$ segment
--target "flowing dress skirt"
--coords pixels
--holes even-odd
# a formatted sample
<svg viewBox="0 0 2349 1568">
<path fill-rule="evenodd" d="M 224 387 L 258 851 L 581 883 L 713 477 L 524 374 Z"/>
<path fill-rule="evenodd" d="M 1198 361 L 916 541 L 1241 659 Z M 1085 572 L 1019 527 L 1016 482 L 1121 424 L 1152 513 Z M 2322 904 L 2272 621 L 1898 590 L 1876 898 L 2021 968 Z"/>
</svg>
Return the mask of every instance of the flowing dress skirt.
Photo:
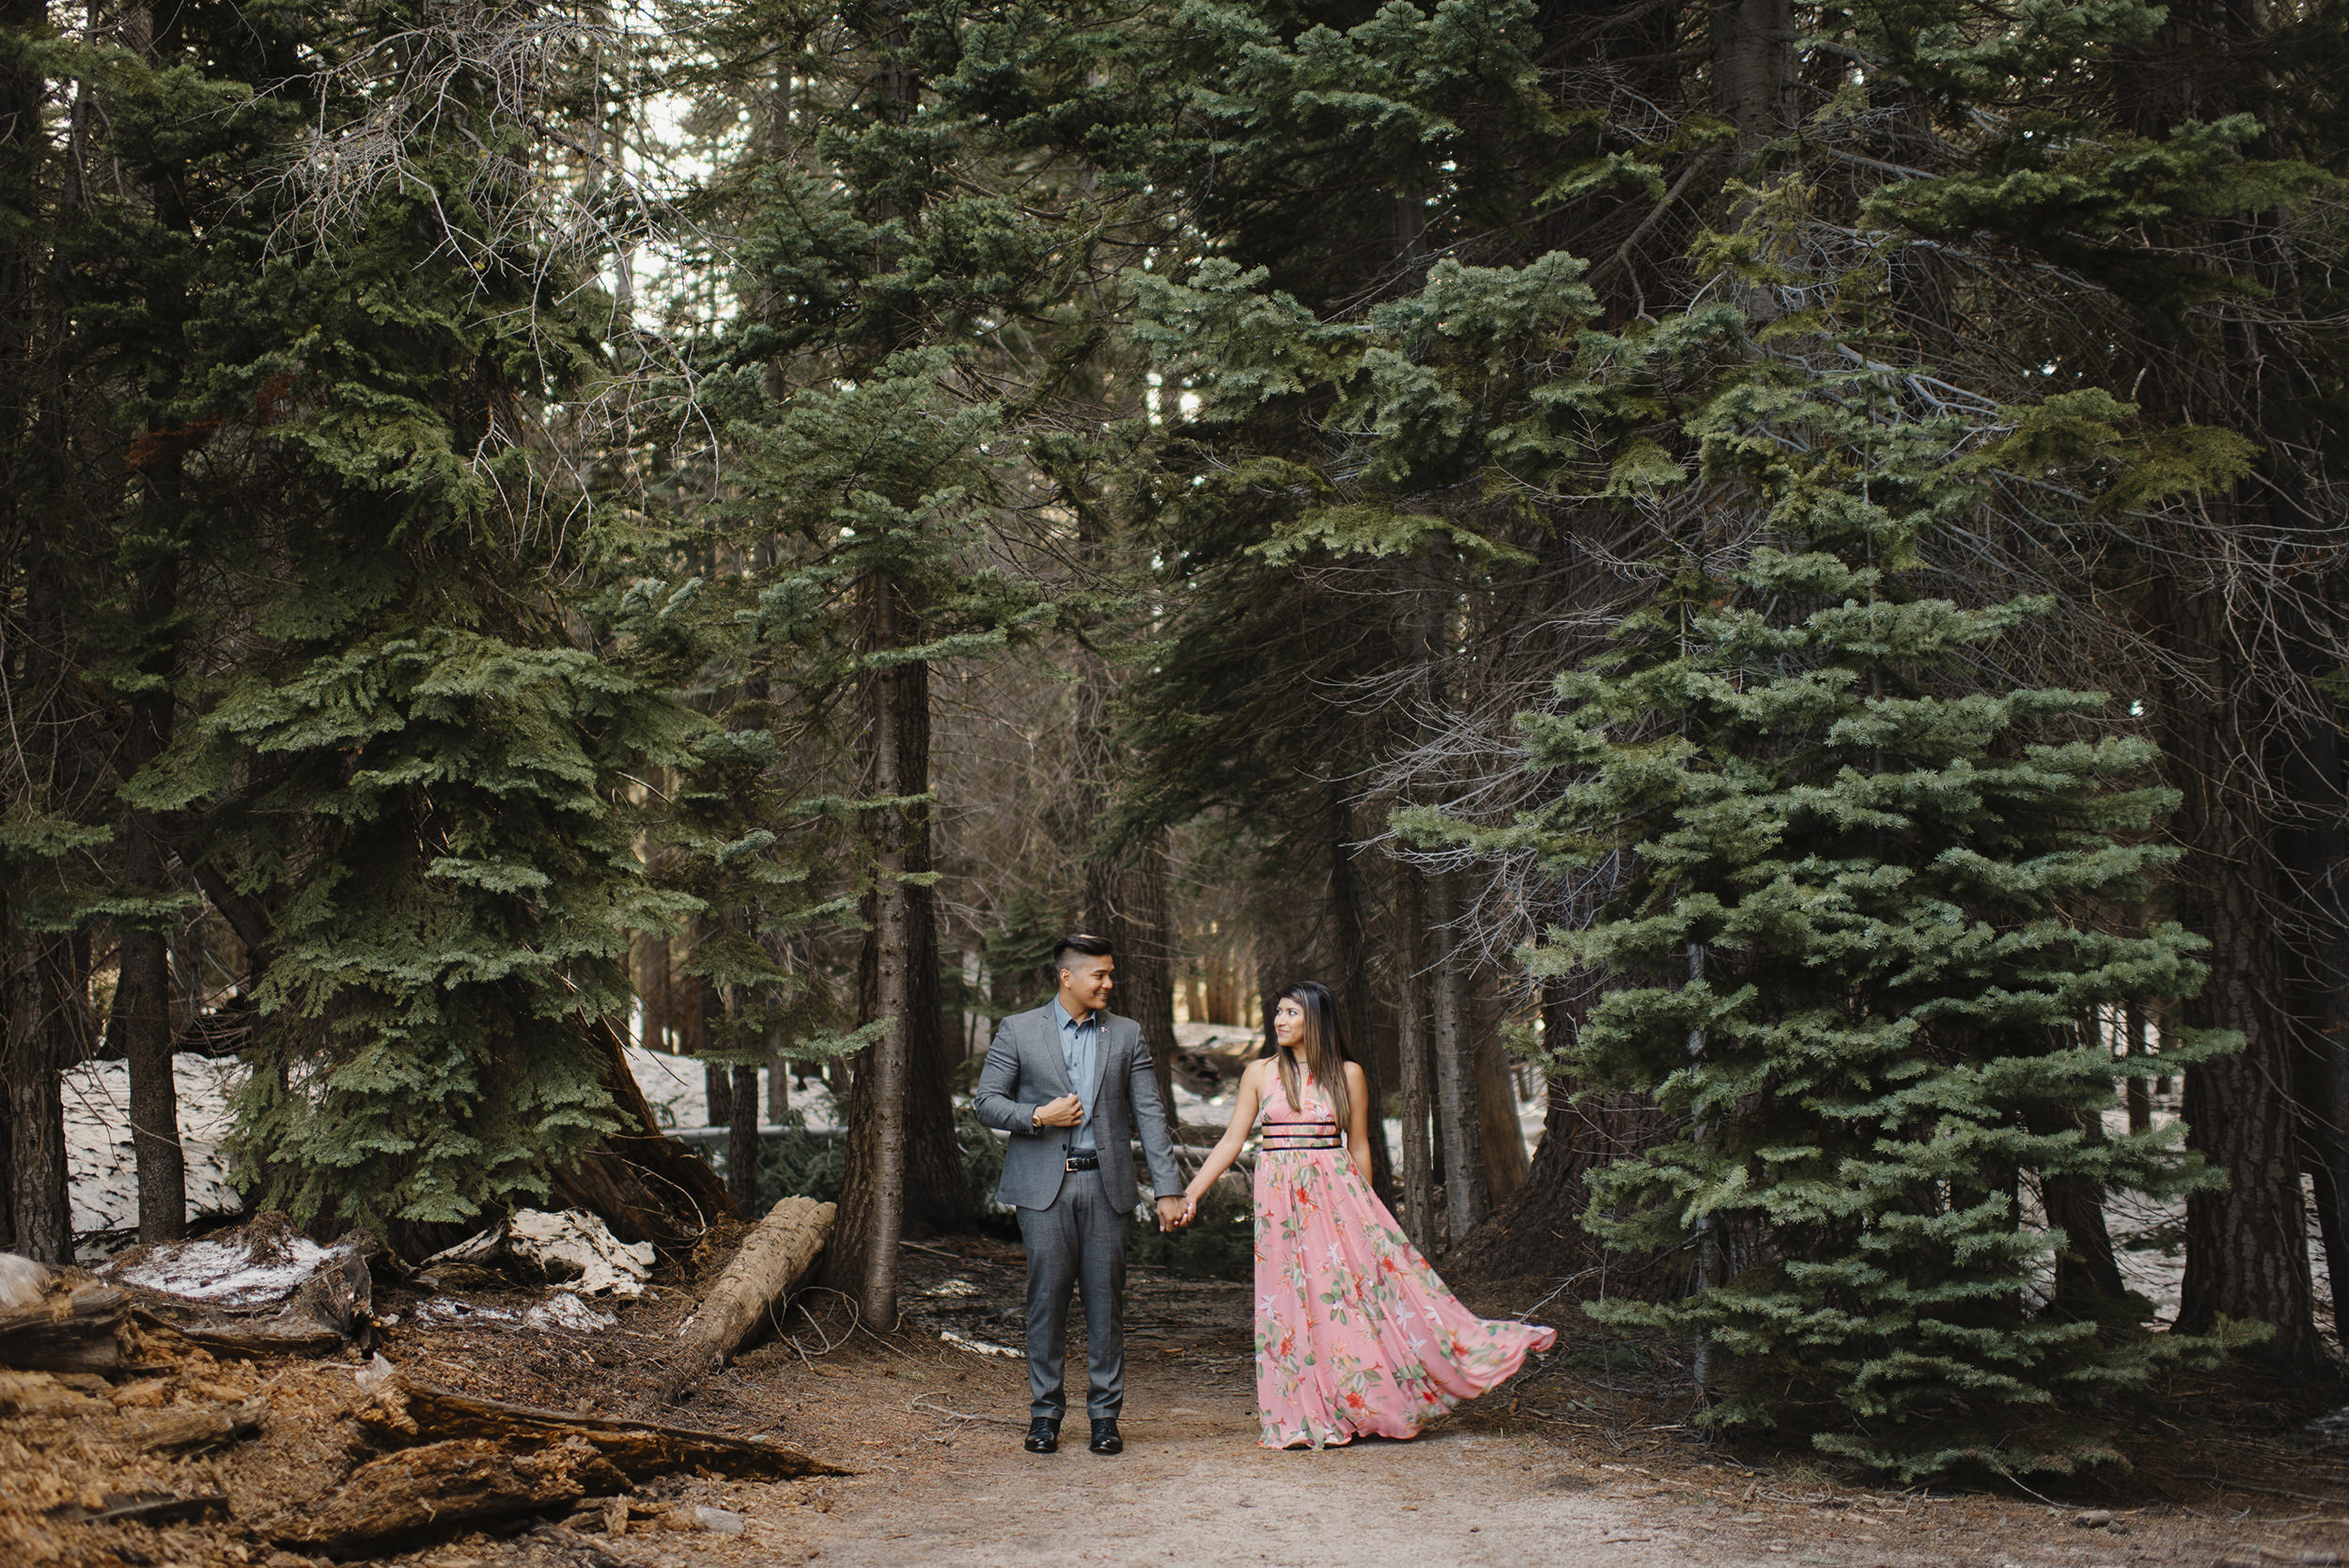
<svg viewBox="0 0 2349 1568">
<path fill-rule="evenodd" d="M 1511 1321 L 1481 1321 L 1455 1298 L 1414 1249 L 1343 1149 L 1263 1152 L 1254 1173 L 1257 1387 L 1265 1448 L 1342 1445 L 1360 1434 L 1409 1439 L 1427 1421 L 1514 1376 L 1529 1353 L 1548 1350 L 1557 1341 L 1554 1328 Z"/>
</svg>

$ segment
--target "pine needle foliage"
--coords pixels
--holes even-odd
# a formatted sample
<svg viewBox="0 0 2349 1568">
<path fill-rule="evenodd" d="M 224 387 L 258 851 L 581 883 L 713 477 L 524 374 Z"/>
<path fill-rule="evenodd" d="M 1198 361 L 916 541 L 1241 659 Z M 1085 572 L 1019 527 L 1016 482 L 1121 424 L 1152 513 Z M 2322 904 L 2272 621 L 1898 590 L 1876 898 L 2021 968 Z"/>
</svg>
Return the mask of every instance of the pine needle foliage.
<svg viewBox="0 0 2349 1568">
<path fill-rule="evenodd" d="M 1674 1303 L 1605 1305 L 1602 1315 L 1695 1336 L 1713 1358 L 1711 1424 L 1789 1429 L 1832 1453 L 1909 1480 L 1964 1467 L 2015 1473 L 2113 1461 L 2108 1403 L 2199 1343 L 2148 1331 L 2141 1297 L 2098 1320 L 2049 1310 L 2045 1283 L 2067 1237 L 2032 1219 L 2030 1196 L 2057 1178 L 2170 1199 L 2210 1179 L 2170 1129 L 2108 1136 L 2100 1125 L 2125 1067 L 2081 1024 L 2098 1009 L 2184 995 L 2200 984 L 2199 940 L 2171 924 L 2131 930 L 2122 918 L 2173 854 L 2150 834 L 2171 795 L 2149 784 L 2152 748 L 2115 725 L 2108 695 L 2056 688 L 1983 689 L 1983 656 L 2046 607 L 2029 598 L 1969 607 L 1922 592 L 1921 542 L 1979 511 L 1999 456 L 1911 394 L 1907 377 L 1866 361 L 1840 375 L 1764 359 L 1735 376 L 1688 422 L 1700 479 L 1759 534 L 1688 541 L 1653 600 L 1621 625 L 1605 653 L 1559 677 L 1554 707 L 1522 717 L 1529 764 L 1551 789 L 1510 829 L 1451 836 L 1538 855 L 1560 876 L 1607 874 L 1614 890 L 1587 929 L 1552 929 L 1530 955 L 1537 970 L 1600 970 L 1612 986 L 1557 1063 L 1592 1093 L 1647 1091 L 1686 1126 L 1676 1141 L 1595 1173 L 1587 1225 L 1621 1249 L 1687 1249 L 1696 1289 Z M 2236 1043 L 2213 1034 L 2179 1041 L 2172 1060 L 2200 1061 Z"/>
<path fill-rule="evenodd" d="M 178 244 L 194 281 L 158 351 L 178 366 L 148 412 L 184 482 L 166 498 L 192 598 L 210 598 L 206 651 L 179 672 L 179 734 L 124 795 L 172 822 L 182 856 L 245 913 L 259 1021 L 232 1149 L 247 1202 L 329 1225 L 457 1225 L 548 1195 L 551 1172 L 615 1124 L 595 1026 L 628 1012 L 627 934 L 676 909 L 637 863 L 628 780 L 682 757 L 701 721 L 664 693 L 576 644 L 565 599 L 610 543 L 604 514 L 546 459 L 561 406 L 608 386 L 610 303 L 523 210 L 538 185 L 526 134 L 472 49 L 498 18 L 467 12 L 412 33 L 400 16 L 195 8 L 180 41 L 206 70 L 139 79 L 137 132 L 166 163 L 177 134 L 210 155 Z M 426 114 L 375 66 L 391 59 L 434 74 L 443 88 Z M 302 138 L 328 127 L 339 164 Z M 163 464 L 147 457 L 150 504 Z"/>
</svg>

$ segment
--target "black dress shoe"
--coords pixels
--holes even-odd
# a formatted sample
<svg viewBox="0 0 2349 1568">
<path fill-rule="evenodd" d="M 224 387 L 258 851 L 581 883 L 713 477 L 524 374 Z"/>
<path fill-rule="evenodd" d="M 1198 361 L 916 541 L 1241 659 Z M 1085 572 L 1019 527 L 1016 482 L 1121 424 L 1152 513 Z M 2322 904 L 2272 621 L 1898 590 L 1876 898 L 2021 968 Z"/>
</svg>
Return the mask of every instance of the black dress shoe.
<svg viewBox="0 0 2349 1568">
<path fill-rule="evenodd" d="M 1060 1421 L 1051 1418 L 1033 1417 L 1023 1446 L 1028 1452 L 1037 1453 L 1051 1453 L 1057 1452 Z"/>
<path fill-rule="evenodd" d="M 1090 1447 L 1093 1453 L 1113 1455 L 1122 1452 L 1123 1445 L 1116 1418 L 1092 1419 Z"/>
</svg>

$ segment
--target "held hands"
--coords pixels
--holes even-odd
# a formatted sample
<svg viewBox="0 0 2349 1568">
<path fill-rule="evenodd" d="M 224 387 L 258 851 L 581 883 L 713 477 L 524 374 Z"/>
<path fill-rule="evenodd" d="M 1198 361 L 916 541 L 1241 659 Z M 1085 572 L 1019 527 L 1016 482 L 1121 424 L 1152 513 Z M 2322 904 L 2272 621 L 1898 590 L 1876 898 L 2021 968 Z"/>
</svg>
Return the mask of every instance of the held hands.
<svg viewBox="0 0 2349 1568">
<path fill-rule="evenodd" d="M 1041 1105 L 1033 1113 L 1034 1126 L 1069 1128 L 1077 1126 L 1083 1121 L 1083 1107 L 1078 1095 L 1069 1094 Z"/>
<path fill-rule="evenodd" d="M 1159 1229 L 1162 1233 L 1176 1230 L 1189 1223 L 1191 1209 L 1196 1206 L 1184 1196 L 1165 1195 L 1156 1199 Z"/>
</svg>

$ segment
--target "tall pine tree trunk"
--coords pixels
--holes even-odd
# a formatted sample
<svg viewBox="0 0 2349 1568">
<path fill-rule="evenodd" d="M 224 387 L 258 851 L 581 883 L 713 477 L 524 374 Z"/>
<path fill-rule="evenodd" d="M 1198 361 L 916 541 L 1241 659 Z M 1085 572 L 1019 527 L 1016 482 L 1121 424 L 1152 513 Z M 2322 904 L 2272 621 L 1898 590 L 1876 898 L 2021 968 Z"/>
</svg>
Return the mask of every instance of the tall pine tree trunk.
<svg viewBox="0 0 2349 1568">
<path fill-rule="evenodd" d="M 0 184 L 28 220 L 14 226 L 0 250 L 0 678 L 13 737 L 0 763 L 0 811 L 31 815 L 48 804 L 42 794 L 57 741 L 48 712 L 60 679 L 46 554 L 43 510 L 59 466 L 41 433 L 43 392 L 54 385 L 54 367 L 43 363 L 42 226 L 39 219 L 51 129 L 43 113 L 47 85 L 21 46 L 0 64 Z M 63 1261 L 70 1246 L 59 1088 L 43 979 L 43 947 L 54 939 L 28 929 L 23 907 L 33 864 L 0 862 L 0 1079 L 5 1081 L 5 1181 L 0 1183 L 0 1238 L 13 1250 L 45 1261 Z M 0 26 L 18 37 L 37 36 L 48 21 L 41 0 L 0 0 Z"/>
<path fill-rule="evenodd" d="M 1467 1016 L 1471 1029 L 1470 1054 L 1479 1122 L 1481 1158 L 1486 1186 L 1486 1208 L 1479 1224 L 1510 1197 L 1526 1177 L 1530 1162 L 1525 1143 L 1512 1066 L 1500 1032 L 1502 1010 L 1489 985 L 1475 985 Z"/>
<path fill-rule="evenodd" d="M 1793 48 L 1797 35 L 1791 0 L 1714 0 L 1711 9 L 1712 95 L 1715 112 L 1736 129 L 1739 158 L 1747 158 L 1791 128 L 1796 60 Z"/>
<path fill-rule="evenodd" d="M 727 1142 L 727 1192 L 738 1212 L 745 1219 L 757 1219 L 754 1209 L 758 1158 L 760 1144 L 758 1126 L 759 1086 L 757 1066 L 736 1066 L 731 1071 L 731 1108 L 733 1112 Z"/>
<path fill-rule="evenodd" d="M 1464 957 L 1455 951 L 1452 924 L 1457 914 L 1456 878 L 1448 871 L 1429 877 L 1427 921 L 1434 948 L 1429 1003 L 1448 1235 L 1463 1239 L 1490 1208 L 1483 1150 L 1482 1105 L 1472 1055 L 1474 1042 Z"/>
<path fill-rule="evenodd" d="M 1423 1252 L 1433 1255 L 1439 1249 L 1440 1220 L 1437 1197 L 1431 1115 L 1434 1095 L 1427 982 L 1423 959 L 1427 948 L 1423 879 L 1415 868 L 1400 862 L 1393 864 L 1395 914 L 1394 924 L 1399 937 L 1397 1028 L 1399 1072 L 1402 1215 L 1408 1236 Z"/>
<path fill-rule="evenodd" d="M 1115 949 L 1115 984 L 1110 1009 L 1139 1023 L 1164 1104 L 1173 1111 L 1173 1059 L 1177 1047 L 1174 1027 L 1173 943 L 1168 905 L 1166 855 L 1162 833 L 1126 854 L 1109 845 L 1103 833 L 1112 796 L 1112 775 L 1117 760 L 1109 712 L 1113 678 L 1108 664 L 1088 647 L 1080 651 L 1075 725 L 1077 776 L 1075 793 L 1081 824 L 1093 837 L 1082 863 L 1082 922 L 1084 930 L 1108 939 Z M 1102 543 L 1087 528 L 1082 536 L 1089 551 L 1099 551 Z"/>
<path fill-rule="evenodd" d="M 2264 819 L 2268 740 L 2278 717 L 2263 675 L 2247 657 L 2268 605 L 2230 596 L 2259 577 L 2264 562 L 2226 557 L 2270 549 L 2249 500 L 2216 494 L 2154 560 L 2153 632 L 2168 666 L 2159 712 L 2166 780 L 2184 796 L 2170 831 L 2183 851 L 2171 885 L 2174 917 L 2211 943 L 2208 983 L 2177 1012 L 2186 1027 L 2240 1031 L 2244 1049 L 2186 1070 L 2184 1102 L 2187 1141 L 2227 1177 L 2223 1189 L 2189 1197 L 2179 1328 L 2198 1332 L 2228 1315 L 2266 1325 L 2273 1336 L 2256 1354 L 2293 1374 L 2313 1373 L 2320 1364 L 2300 1177 L 2302 1149 L 2293 1084 L 2295 1055 L 2273 919 L 2279 894 L 2272 825 Z M 2260 71 L 2244 68 L 2272 23 L 2268 10 L 2224 0 L 2179 0 L 2140 60 L 2114 77 L 2118 120 L 2157 141 L 2180 124 L 2265 111 Z M 2295 421 L 2295 388 L 2278 383 L 2261 328 L 2239 317 L 2208 333 L 2186 329 L 2165 314 L 2139 321 L 2150 345 L 2134 388 L 2149 422 L 2158 426 L 2253 426 L 2277 415 Z M 2211 223 L 2182 219 L 2161 238 L 2183 248 L 2200 247 L 2254 273 L 2263 289 L 2290 286 L 2277 260 L 2271 219 Z M 2262 489 L 2273 497 L 2298 488 L 2277 467 L 2293 459 L 2269 448 Z"/>
<path fill-rule="evenodd" d="M 60 1264 L 70 1260 L 71 1237 L 60 1082 L 57 972 L 65 964 L 62 938 L 26 930 L 9 909 L 0 934 L 6 958 L 6 1075 L 8 1165 L 7 1196 L 10 1224 L 9 1250 L 40 1262 Z"/>
<path fill-rule="evenodd" d="M 834 1272 L 850 1283 L 865 1321 L 879 1331 L 894 1329 L 898 1315 L 896 1257 L 905 1219 L 907 1105 L 911 1048 L 913 912 L 907 876 L 913 868 L 912 826 L 906 809 L 893 805 L 873 813 L 869 842 L 875 884 L 867 946 L 873 972 L 873 1014 L 886 1022 L 881 1036 L 860 1056 L 852 1081 L 847 1172 L 834 1235 Z M 901 778 L 910 706 L 926 701 L 926 683 L 913 676 L 926 666 L 914 661 L 874 670 L 866 676 L 867 712 L 865 775 L 876 797 L 900 797 L 926 785 Z M 914 641 L 901 588 L 885 574 L 873 573 L 859 587 L 865 649 L 875 653 Z"/>
<path fill-rule="evenodd" d="M 973 1207 L 955 1130 L 940 988 L 933 894 L 912 879 L 932 869 L 929 807 L 920 804 L 875 811 L 869 839 L 875 875 L 859 989 L 865 1017 L 889 1020 L 882 1037 L 857 1058 L 851 1077 L 846 1169 L 828 1275 L 856 1296 L 870 1324 L 894 1325 L 896 1308 L 896 1250 L 910 1222 L 941 1227 L 968 1225 Z M 923 795 L 929 789 L 928 664 L 910 660 L 868 672 L 863 681 L 866 717 L 865 787 L 874 798 Z M 895 581 L 875 572 L 860 587 L 866 649 L 902 648 L 920 640 L 918 621 Z"/>
<path fill-rule="evenodd" d="M 2208 978 L 2199 994 L 2181 1002 L 2181 1022 L 2191 1028 L 2241 1032 L 2244 1049 L 2189 1068 L 2184 1092 L 2187 1141 L 2228 1177 L 2223 1188 L 2193 1194 L 2187 1203 L 2185 1270 L 2178 1327 L 2186 1332 L 2208 1332 L 2222 1316 L 2266 1324 L 2273 1336 L 2256 1354 L 2295 1374 L 2312 1374 L 2323 1361 L 2315 1329 L 2294 1099 L 2290 1021 L 2280 1004 L 2282 976 L 2269 918 L 2276 893 L 2271 846 L 2255 804 L 2263 791 L 2246 775 L 2261 756 L 2268 713 L 2253 673 L 2239 668 L 2223 587 L 2172 581 L 2164 583 L 2160 634 L 2185 673 L 2167 683 L 2161 715 L 2166 761 L 2183 798 L 2170 828 L 2185 852 L 2171 889 L 2176 918 L 2209 941 Z"/>
<path fill-rule="evenodd" d="M 1174 1031 L 1173 966 L 1174 945 L 1170 924 L 1167 858 L 1162 835 L 1155 835 L 1120 872 L 1118 989 L 1124 998 L 1113 1009 L 1136 1019 L 1150 1055 L 1161 1099 L 1171 1119 L 1174 1116 L 1173 1060 L 1178 1046 Z"/>
<path fill-rule="evenodd" d="M 176 1239 L 184 1234 L 186 1206 L 184 1153 L 180 1136 L 174 1068 L 168 938 L 160 930 L 126 931 L 119 942 L 119 970 L 115 1006 L 129 1079 L 129 1107 L 138 1188 L 138 1233 L 142 1243 Z M 149 850 L 129 857 L 132 875 L 151 869 L 161 884 L 162 856 Z"/>
<path fill-rule="evenodd" d="M 179 1119 L 174 1065 L 169 936 L 149 914 L 148 924 L 124 928 L 118 941 L 118 973 L 114 1007 L 114 1033 L 127 1067 L 130 1115 L 138 1190 L 138 1233 L 142 1243 L 174 1239 L 185 1233 L 185 1161 Z M 168 643 L 149 655 L 143 671 L 158 687 L 131 704 L 130 729 L 117 767 L 123 780 L 132 778 L 168 745 L 173 715 L 174 654 Z M 126 811 L 117 828 L 125 885 L 159 904 L 170 895 L 168 860 L 157 822 L 149 812 Z M 167 626 L 176 608 L 178 562 L 168 553 L 143 572 L 137 617 L 148 628 Z M 149 493 L 161 511 L 172 510 L 179 480 L 177 460 L 157 463 L 148 477 Z"/>
<path fill-rule="evenodd" d="M 1394 1200 L 1394 1170 L 1384 1134 L 1385 1093 L 1373 1036 L 1371 982 L 1371 937 L 1366 917 L 1361 874 L 1353 850 L 1352 808 L 1341 789 L 1331 788 L 1329 802 L 1328 847 L 1330 860 L 1330 895 L 1339 1014 L 1347 1047 L 1363 1072 L 1368 1101 L 1373 1188 L 1392 1206 Z"/>
<path fill-rule="evenodd" d="M 2276 835 L 2285 910 L 2283 952 L 2287 997 L 2299 1048 L 2300 1126 L 2306 1164 L 2317 1199 L 2337 1340 L 2343 1338 L 2342 1313 L 2349 1309 L 2349 789 L 2344 786 L 2340 709 L 2315 683 L 2327 673 L 2335 626 L 2320 624 L 2306 605 L 2287 605 L 2282 611 L 2300 706 L 2276 729 L 2274 774 L 2283 815 Z"/>
</svg>

